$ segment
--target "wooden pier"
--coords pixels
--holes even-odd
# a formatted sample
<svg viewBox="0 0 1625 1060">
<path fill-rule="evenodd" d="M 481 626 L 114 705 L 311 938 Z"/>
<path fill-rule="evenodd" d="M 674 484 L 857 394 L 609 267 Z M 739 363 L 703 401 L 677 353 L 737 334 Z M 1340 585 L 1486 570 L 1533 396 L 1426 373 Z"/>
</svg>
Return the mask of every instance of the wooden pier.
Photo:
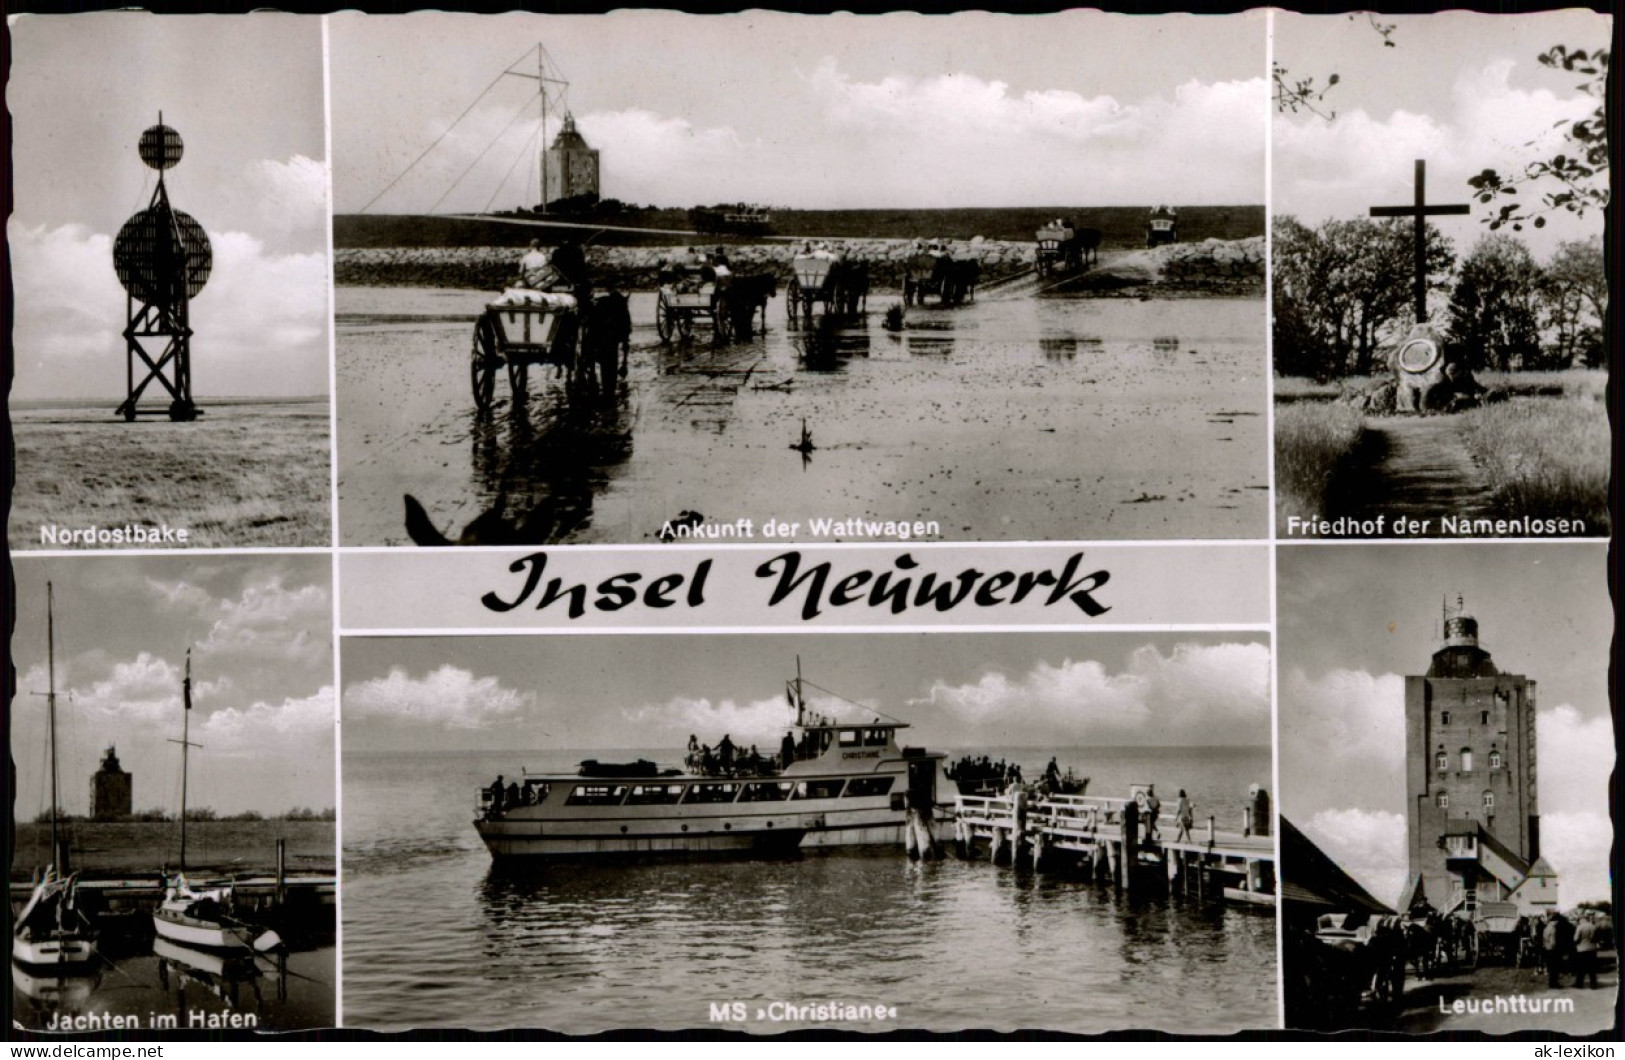
<svg viewBox="0 0 1625 1060">
<path fill-rule="evenodd" d="M 1243 807 L 1234 830 L 1220 827 L 1214 815 L 1196 822 L 1187 838 L 1179 839 L 1174 815 L 1162 811 L 1153 822 L 1135 799 L 1056 795 L 1037 798 L 1018 792 L 996 797 L 957 795 L 953 826 L 956 851 L 963 857 L 974 858 L 984 842 L 995 865 L 1025 862 L 1040 870 L 1064 864 L 1075 866 L 1093 879 L 1106 879 L 1123 889 L 1188 894 L 1270 906 L 1276 902 L 1275 844 L 1269 829 L 1252 827 L 1252 807 Z"/>
</svg>

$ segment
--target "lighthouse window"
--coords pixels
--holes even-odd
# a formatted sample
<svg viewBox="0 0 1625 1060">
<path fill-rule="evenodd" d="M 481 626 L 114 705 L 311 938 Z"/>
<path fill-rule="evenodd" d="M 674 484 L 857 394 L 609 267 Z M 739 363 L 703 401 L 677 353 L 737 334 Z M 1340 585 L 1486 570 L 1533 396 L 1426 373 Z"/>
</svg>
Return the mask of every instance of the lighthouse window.
<svg viewBox="0 0 1625 1060">
<path fill-rule="evenodd" d="M 1483 807 L 1486 813 L 1493 813 L 1495 805 L 1495 801 L 1493 792 L 1485 791 L 1482 797 Z"/>
<path fill-rule="evenodd" d="M 838 779 L 797 782 L 791 799 L 800 800 L 835 798 L 839 796 L 844 782 Z"/>
<path fill-rule="evenodd" d="M 1488 756 L 1488 764 L 1490 769 L 1500 769 L 1503 765 L 1503 761 L 1501 753 L 1496 750 L 1492 750 Z"/>
<path fill-rule="evenodd" d="M 1443 809 L 1447 809 L 1449 805 L 1449 798 L 1447 792 L 1441 791 L 1436 795 L 1436 807 Z"/>
<path fill-rule="evenodd" d="M 1463 748 L 1460 754 L 1461 764 L 1460 768 L 1462 772 L 1471 772 L 1473 769 L 1473 752 L 1468 748 Z"/>
<path fill-rule="evenodd" d="M 1448 756 L 1444 751 L 1440 751 L 1436 756 L 1436 767 L 1440 772 L 1448 770 Z"/>
<path fill-rule="evenodd" d="M 872 796 L 880 796 L 889 793 L 892 787 L 894 778 L 889 776 L 855 778 L 850 780 L 844 793 L 845 797 Z"/>
<path fill-rule="evenodd" d="M 1447 710 L 1445 711 L 1441 711 L 1441 726 L 1449 726 L 1451 723 L 1451 713 Z"/>
<path fill-rule="evenodd" d="M 781 801 L 788 798 L 794 785 L 789 782 L 757 782 L 746 784 L 740 796 L 739 802 L 756 802 Z"/>
<path fill-rule="evenodd" d="M 1481 711 L 1481 725 L 1489 725 L 1489 712 L 1487 711 Z"/>
</svg>

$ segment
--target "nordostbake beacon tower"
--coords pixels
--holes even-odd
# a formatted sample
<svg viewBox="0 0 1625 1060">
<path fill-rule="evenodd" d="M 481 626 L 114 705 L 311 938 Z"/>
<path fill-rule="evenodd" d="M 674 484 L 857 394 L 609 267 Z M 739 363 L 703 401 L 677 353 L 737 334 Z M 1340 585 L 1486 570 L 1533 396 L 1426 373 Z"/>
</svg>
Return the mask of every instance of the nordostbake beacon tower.
<svg viewBox="0 0 1625 1060">
<path fill-rule="evenodd" d="M 1539 912 L 1557 905 L 1557 878 L 1541 858 L 1536 773 L 1536 682 L 1524 676 L 1500 672 L 1479 642 L 1477 621 L 1466 614 L 1459 596 L 1454 607 L 1444 606 L 1442 643 L 1424 676 L 1407 676 L 1405 693 L 1408 861 L 1410 882 L 1399 906 L 1403 912 L 1424 899 L 1438 911 L 1475 910 L 1487 902 L 1514 902 L 1525 912 Z"/>
<path fill-rule="evenodd" d="M 177 131 L 163 124 L 161 112 L 158 124 L 144 130 L 138 145 L 139 158 L 159 175 L 148 207 L 132 216 L 119 231 L 113 247 L 114 267 L 127 293 L 126 330 L 127 396 L 116 412 L 131 422 L 140 414 L 166 414 L 174 421 L 191 421 L 201 412 L 194 403 L 192 392 L 190 303 L 206 284 L 213 263 L 209 239 L 200 224 L 189 215 L 171 206 L 164 176 L 182 158 L 183 144 Z M 171 399 L 165 408 L 145 408 L 139 404 L 144 390 L 156 380 Z M 143 366 L 146 371 L 138 383 L 136 376 Z"/>
</svg>

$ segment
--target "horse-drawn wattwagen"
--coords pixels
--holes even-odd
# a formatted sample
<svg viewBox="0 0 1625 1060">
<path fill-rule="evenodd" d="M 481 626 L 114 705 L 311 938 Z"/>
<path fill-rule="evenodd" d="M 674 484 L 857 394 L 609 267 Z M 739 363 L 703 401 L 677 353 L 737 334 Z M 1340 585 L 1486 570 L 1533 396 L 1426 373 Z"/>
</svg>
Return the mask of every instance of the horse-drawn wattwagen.
<svg viewBox="0 0 1625 1060">
<path fill-rule="evenodd" d="M 1366 1006 L 1385 1007 L 1397 1005 L 1404 993 L 1406 955 L 1403 923 L 1395 916 L 1366 917 L 1356 924 L 1363 914 L 1325 914 L 1319 918 L 1313 938 L 1320 944 L 1311 962 L 1316 974 L 1315 992 L 1327 1007 L 1336 1025 L 1350 1025 L 1353 1016 Z"/>
<path fill-rule="evenodd" d="M 728 292 L 731 276 L 725 265 L 719 267 L 691 254 L 690 258 L 662 267 L 656 312 L 656 327 L 662 342 L 669 341 L 675 336 L 687 339 L 691 335 L 696 319 L 709 320 L 715 341 L 726 342 L 732 331 Z"/>
<path fill-rule="evenodd" d="M 525 393 L 529 366 L 552 365 L 565 377 L 567 388 L 592 380 L 596 368 L 603 386 L 609 388 L 617 374 L 624 375 L 631 326 L 626 295 L 614 292 L 590 298 L 583 310 L 577 295 L 512 287 L 485 308 L 474 324 L 471 355 L 471 385 L 476 408 L 483 413 L 491 409 L 498 369 L 505 369 L 514 395 Z"/>
<path fill-rule="evenodd" d="M 825 312 L 852 315 L 865 309 L 869 286 L 868 261 L 856 260 L 826 249 L 809 249 L 797 254 L 792 260 L 791 277 L 786 288 L 786 313 L 792 321 L 798 314 L 804 317 L 811 317 L 817 304 L 822 303 Z"/>
<path fill-rule="evenodd" d="M 1097 261 L 1101 233 L 1098 229 L 1078 228 L 1066 221 L 1059 219 L 1036 230 L 1037 247 L 1035 261 L 1039 276 L 1046 276 L 1061 270 L 1074 271 L 1081 270 L 1085 265 Z"/>
<path fill-rule="evenodd" d="M 1147 223 L 1147 248 L 1178 242 L 1177 210 L 1172 206 L 1159 205 L 1151 209 Z"/>
<path fill-rule="evenodd" d="M 903 286 L 904 302 L 908 305 L 924 305 L 927 296 L 936 296 L 940 305 L 948 306 L 974 300 L 975 289 L 980 277 L 980 262 L 975 259 L 956 260 L 944 244 L 932 242 L 918 245 L 905 263 Z"/>
</svg>

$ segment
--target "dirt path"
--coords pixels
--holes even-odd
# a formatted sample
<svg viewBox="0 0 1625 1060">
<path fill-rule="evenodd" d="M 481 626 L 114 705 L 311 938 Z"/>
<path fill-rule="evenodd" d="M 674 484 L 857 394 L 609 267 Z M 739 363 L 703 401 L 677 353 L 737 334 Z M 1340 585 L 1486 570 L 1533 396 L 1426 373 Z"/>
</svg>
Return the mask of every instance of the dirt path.
<svg viewBox="0 0 1625 1060">
<path fill-rule="evenodd" d="M 1344 514 L 1364 519 L 1387 515 L 1390 521 L 1401 516 L 1435 519 L 1444 514 L 1474 516 L 1489 514 L 1491 490 L 1480 469 L 1475 465 L 1460 432 L 1459 416 L 1440 416 L 1367 419 L 1363 445 L 1369 461 L 1353 474 L 1347 490 Z"/>
</svg>

